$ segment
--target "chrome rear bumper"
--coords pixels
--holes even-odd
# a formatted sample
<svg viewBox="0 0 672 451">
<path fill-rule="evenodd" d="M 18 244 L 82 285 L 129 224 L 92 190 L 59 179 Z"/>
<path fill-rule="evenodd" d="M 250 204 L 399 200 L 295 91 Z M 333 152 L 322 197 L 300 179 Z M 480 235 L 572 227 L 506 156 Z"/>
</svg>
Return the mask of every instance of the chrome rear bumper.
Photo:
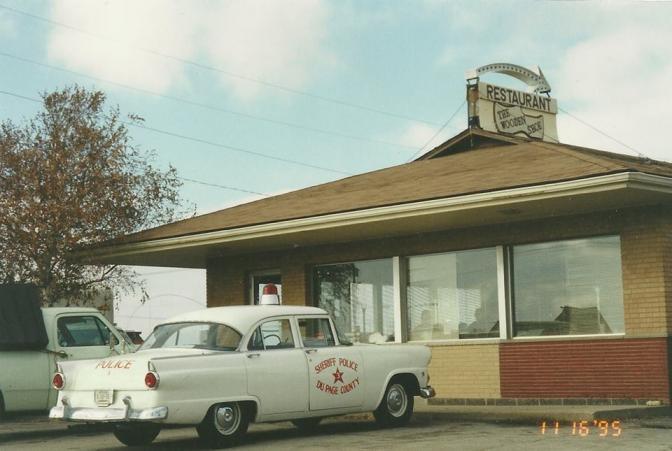
<svg viewBox="0 0 672 451">
<path fill-rule="evenodd" d="M 436 395 L 435 391 L 432 386 L 428 386 L 420 389 L 420 395 L 421 397 L 426 399 L 434 397 Z"/>
<path fill-rule="evenodd" d="M 163 406 L 146 409 L 132 409 L 130 398 L 123 398 L 124 408 L 99 407 L 91 408 L 83 408 L 73 407 L 69 405 L 67 398 L 62 399 L 61 404 L 54 407 L 50 410 L 49 418 L 73 421 L 109 422 L 126 421 L 154 421 L 167 419 L 168 413 L 168 408 Z"/>
</svg>

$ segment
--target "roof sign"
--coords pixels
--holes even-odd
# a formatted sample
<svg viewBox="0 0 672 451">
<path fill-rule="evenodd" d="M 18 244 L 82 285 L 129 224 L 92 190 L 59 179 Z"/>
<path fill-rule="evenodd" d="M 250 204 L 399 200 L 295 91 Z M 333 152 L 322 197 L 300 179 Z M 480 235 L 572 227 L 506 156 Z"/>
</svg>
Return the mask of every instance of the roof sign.
<svg viewBox="0 0 672 451">
<path fill-rule="evenodd" d="M 523 136 L 553 142 L 558 142 L 556 121 L 557 107 L 557 100 L 548 96 L 551 88 L 540 69 L 531 70 L 512 64 L 498 63 L 485 66 L 466 72 L 467 86 L 467 100 L 469 104 L 469 126 L 503 134 Z M 528 91 L 526 92 L 481 82 L 479 77 L 489 72 L 495 72 L 511 76 L 528 84 Z M 545 96 L 538 93 L 545 93 Z"/>
</svg>

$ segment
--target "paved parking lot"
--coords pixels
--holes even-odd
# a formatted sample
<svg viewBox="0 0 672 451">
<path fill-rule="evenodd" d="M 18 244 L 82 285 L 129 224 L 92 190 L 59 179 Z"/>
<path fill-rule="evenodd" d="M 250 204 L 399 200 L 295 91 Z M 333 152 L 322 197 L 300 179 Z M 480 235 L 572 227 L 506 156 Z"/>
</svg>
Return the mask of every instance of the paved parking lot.
<svg viewBox="0 0 672 451">
<path fill-rule="evenodd" d="M 672 430 L 667 428 L 651 427 L 645 423 L 634 422 L 621 424 L 620 434 L 610 428 L 603 437 L 605 430 L 593 425 L 586 425 L 582 432 L 578 426 L 572 436 L 572 424 L 561 424 L 556 433 L 553 425 L 542 434 L 538 425 L 510 425 L 486 423 L 471 423 L 451 421 L 415 421 L 405 428 L 382 430 L 369 421 L 348 421 L 333 419 L 324 423 L 315 434 L 301 434 L 289 423 L 252 425 L 244 443 L 235 449 L 247 450 L 272 449 L 311 449 L 322 448 L 360 450 L 393 449 L 517 450 L 526 449 L 563 450 L 575 449 L 608 450 L 618 449 L 672 450 Z M 15 450 L 91 450 L 95 449 L 112 450 L 126 449 L 110 433 L 99 433 L 21 439 L 0 443 L 0 448 Z M 203 449 L 193 428 L 164 430 L 149 449 Z"/>
</svg>

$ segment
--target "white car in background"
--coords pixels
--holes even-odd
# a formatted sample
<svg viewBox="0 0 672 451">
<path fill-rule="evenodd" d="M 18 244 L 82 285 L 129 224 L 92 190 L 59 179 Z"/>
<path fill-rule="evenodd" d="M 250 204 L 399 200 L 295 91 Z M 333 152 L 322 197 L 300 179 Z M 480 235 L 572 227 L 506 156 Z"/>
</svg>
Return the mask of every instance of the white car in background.
<svg viewBox="0 0 672 451">
<path fill-rule="evenodd" d="M 200 437 L 212 446 L 227 446 L 237 441 L 246 431 L 249 423 L 290 420 L 299 428 L 314 428 L 323 417 L 350 413 L 373 411 L 377 421 L 383 425 L 396 426 L 406 424 L 413 412 L 414 396 L 431 397 L 435 392 L 429 385 L 428 365 L 431 351 L 426 346 L 404 345 L 350 345 L 337 331 L 326 311 L 312 307 L 268 306 L 233 306 L 207 309 L 178 316 L 159 325 L 137 352 L 131 355 L 76 362 L 62 362 L 52 380 L 59 392 L 57 405 L 49 412 L 51 418 L 73 421 L 114 423 L 114 435 L 125 445 L 143 445 L 152 442 L 164 424 L 194 424 Z"/>
<path fill-rule="evenodd" d="M 96 308 L 70 307 L 56 307 L 40 308 L 35 306 L 33 321 L 29 324 L 22 324 L 15 317 L 0 310 L 0 318 L 4 313 L 5 317 L 0 319 L 0 327 L 11 322 L 22 332 L 31 328 L 35 329 L 42 328 L 44 332 L 44 343 L 28 347 L 15 346 L 8 349 L 0 348 L 0 418 L 7 412 L 38 410 L 45 411 L 56 404 L 57 392 L 52 389 L 51 378 L 59 362 L 99 358 L 123 355 L 134 350 L 136 346 L 128 339 Z"/>
</svg>

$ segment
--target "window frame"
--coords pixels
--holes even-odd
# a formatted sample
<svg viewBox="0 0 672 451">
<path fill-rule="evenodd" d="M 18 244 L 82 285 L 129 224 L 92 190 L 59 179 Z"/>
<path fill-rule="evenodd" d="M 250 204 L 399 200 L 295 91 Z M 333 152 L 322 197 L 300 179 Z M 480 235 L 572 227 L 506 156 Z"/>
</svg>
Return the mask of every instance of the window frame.
<svg viewBox="0 0 672 451">
<path fill-rule="evenodd" d="M 514 264 L 514 248 L 517 246 L 527 246 L 581 240 L 587 240 L 614 237 L 618 237 L 619 241 L 619 254 L 621 266 L 620 268 L 621 284 L 623 283 L 622 237 L 620 233 L 608 233 L 608 234 L 568 237 L 567 238 L 528 242 L 513 244 L 507 246 L 508 254 L 507 264 L 508 276 L 508 292 L 507 307 L 509 318 L 509 335 L 508 340 L 517 341 L 549 341 L 604 338 L 606 339 L 613 338 L 621 338 L 625 336 L 625 302 L 623 288 L 621 285 L 621 298 L 624 309 L 623 316 L 624 328 L 623 332 L 584 334 L 551 335 L 525 336 L 515 336 L 515 295 Z"/>
<path fill-rule="evenodd" d="M 404 300 L 401 308 L 403 312 L 400 324 L 404 333 L 404 343 L 434 345 L 448 344 L 455 345 L 460 345 L 486 343 L 497 343 L 507 339 L 510 329 L 509 324 L 509 316 L 507 310 L 507 296 L 508 289 L 506 255 L 506 246 L 502 245 L 489 246 L 416 254 L 411 254 L 400 257 L 399 269 L 400 275 L 399 282 L 404 282 L 401 286 L 400 298 Z M 499 337 L 463 338 L 438 339 L 426 340 L 408 340 L 408 302 L 407 298 L 408 278 L 408 267 L 409 259 L 413 257 L 434 256 L 439 255 L 482 250 L 487 249 L 495 249 L 496 253 L 496 275 L 497 296 L 499 323 Z M 502 319 L 502 313 L 504 313 L 504 322 Z"/>
<path fill-rule="evenodd" d="M 315 272 L 317 268 L 329 266 L 343 265 L 369 262 L 390 261 L 392 266 L 392 280 L 393 322 L 394 340 L 375 344 L 387 345 L 397 343 L 402 343 L 402 334 L 403 330 L 398 330 L 399 326 L 399 317 L 397 313 L 398 304 L 397 301 L 399 290 L 397 283 L 397 278 L 395 274 L 396 268 L 396 262 L 403 257 L 397 256 L 390 257 L 388 256 L 382 256 L 384 257 L 368 258 L 357 260 L 348 260 L 325 262 L 316 263 L 311 265 L 307 268 L 309 275 L 310 305 L 316 307 L 320 308 L 315 286 Z M 332 319 L 332 328 L 335 328 L 335 323 Z M 356 343 L 369 344 L 371 343 L 358 342 Z M 356 344 L 353 340 L 351 344 Z"/>
<path fill-rule="evenodd" d="M 392 275 L 394 322 L 394 341 L 379 344 L 384 345 L 402 343 L 424 344 L 430 346 L 453 345 L 488 344 L 516 341 L 536 341 L 611 338 L 625 337 L 625 311 L 623 314 L 624 328 L 623 332 L 587 334 L 531 336 L 515 336 L 514 261 L 514 247 L 520 246 L 577 240 L 588 240 L 598 238 L 617 237 L 621 243 L 619 251 L 621 259 L 621 283 L 623 283 L 622 237 L 620 232 L 611 233 L 573 236 L 528 242 L 507 243 L 489 246 L 414 254 L 367 258 L 356 260 L 335 261 L 313 264 L 307 267 L 309 274 L 310 301 L 313 306 L 320 306 L 315 287 L 315 271 L 318 267 L 392 259 Z M 407 295 L 409 258 L 479 250 L 492 248 L 496 249 L 497 281 L 497 295 L 499 322 L 499 336 L 483 338 L 460 338 L 412 341 L 408 339 L 408 302 Z M 625 308 L 625 296 L 622 290 L 622 301 Z M 337 341 L 339 336 L 332 330 Z M 297 322 L 297 334 L 300 334 Z M 335 325 L 330 321 L 333 330 Z"/>
</svg>

